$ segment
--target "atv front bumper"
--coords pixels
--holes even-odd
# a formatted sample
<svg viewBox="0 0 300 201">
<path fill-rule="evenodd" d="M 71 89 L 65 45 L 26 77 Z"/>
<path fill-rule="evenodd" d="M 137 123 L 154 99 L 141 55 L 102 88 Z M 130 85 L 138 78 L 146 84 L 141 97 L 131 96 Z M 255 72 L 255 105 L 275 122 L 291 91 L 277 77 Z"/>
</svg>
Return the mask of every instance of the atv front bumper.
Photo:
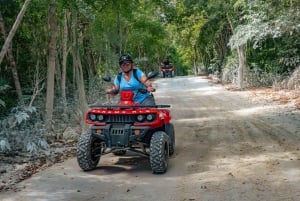
<svg viewBox="0 0 300 201">
<path fill-rule="evenodd" d="M 107 147 L 116 148 L 126 148 L 131 147 L 131 145 L 135 142 L 142 142 L 151 127 L 147 126 L 134 126 L 130 124 L 120 125 L 115 125 L 109 124 L 105 126 L 93 126 L 91 127 L 91 131 L 94 137 L 98 138 L 105 142 L 105 143 Z"/>
</svg>

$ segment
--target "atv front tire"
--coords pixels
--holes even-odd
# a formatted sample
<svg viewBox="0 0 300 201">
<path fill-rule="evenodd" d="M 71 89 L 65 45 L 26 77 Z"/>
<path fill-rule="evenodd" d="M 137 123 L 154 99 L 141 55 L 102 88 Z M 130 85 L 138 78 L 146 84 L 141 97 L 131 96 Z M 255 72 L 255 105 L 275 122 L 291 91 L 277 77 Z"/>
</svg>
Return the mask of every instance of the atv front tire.
<svg viewBox="0 0 300 201">
<path fill-rule="evenodd" d="M 171 124 L 166 124 L 165 127 L 165 131 L 169 137 L 170 138 L 169 149 L 169 154 L 171 157 L 174 153 L 175 149 L 175 135 L 174 128 L 173 124 L 169 123 Z"/>
<path fill-rule="evenodd" d="M 150 162 L 153 173 L 156 174 L 165 173 L 168 167 L 169 151 L 169 138 L 167 134 L 165 132 L 161 131 L 156 131 L 158 132 L 153 133 L 150 144 Z"/>
<path fill-rule="evenodd" d="M 77 161 L 81 169 L 85 171 L 89 171 L 94 169 L 96 168 L 101 156 L 102 148 L 103 150 L 102 145 L 100 140 L 92 136 L 91 132 L 86 132 L 81 135 L 78 142 L 77 147 Z"/>
</svg>

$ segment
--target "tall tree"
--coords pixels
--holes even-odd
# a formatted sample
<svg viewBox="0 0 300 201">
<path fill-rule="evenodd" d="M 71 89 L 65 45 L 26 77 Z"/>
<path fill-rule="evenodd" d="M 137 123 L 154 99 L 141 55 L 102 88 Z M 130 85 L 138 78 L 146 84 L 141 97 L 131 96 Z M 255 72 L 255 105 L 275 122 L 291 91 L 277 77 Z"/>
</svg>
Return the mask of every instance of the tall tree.
<svg viewBox="0 0 300 201">
<path fill-rule="evenodd" d="M 74 10 L 72 13 L 72 52 L 73 62 L 74 72 L 76 80 L 75 80 L 77 88 L 78 96 L 78 101 L 80 108 L 81 124 L 82 128 L 86 127 L 85 126 L 84 121 L 84 114 L 86 111 L 88 107 L 87 106 L 85 91 L 84 79 L 82 62 L 81 61 L 81 57 L 79 49 L 79 35 L 81 35 L 77 32 L 78 28 L 78 18 L 77 14 Z"/>
<path fill-rule="evenodd" d="M 12 69 L 12 73 L 15 86 L 19 101 L 22 104 L 24 104 L 23 99 L 21 84 L 20 83 L 18 73 L 16 63 L 13 54 L 12 49 L 12 45 L 9 45 L 7 51 L 8 58 L 10 65 Z M 7 37 L 5 25 L 1 12 L 0 15 L 0 29 L 1 29 L 4 41 L 6 41 Z"/>
<path fill-rule="evenodd" d="M 46 106 L 45 121 L 47 128 L 50 128 L 52 121 L 53 116 L 54 96 L 54 83 L 56 62 L 57 50 L 56 45 L 57 47 L 57 32 L 58 28 L 57 23 L 56 2 L 55 0 L 51 0 L 49 3 L 48 19 L 49 35 L 50 38 L 48 48 L 49 46 L 48 55 L 48 60 L 47 81 L 47 87 L 46 102 Z"/>
<path fill-rule="evenodd" d="M 61 81 L 61 91 L 62 99 L 63 103 L 64 113 L 66 113 L 67 100 L 66 93 L 66 80 L 67 62 L 67 58 L 69 50 L 68 45 L 68 36 L 69 32 L 68 21 L 70 17 L 70 13 L 66 8 L 64 11 L 63 35 L 62 38 L 62 62 Z"/>
<path fill-rule="evenodd" d="M 7 37 L 0 53 L 0 64 L 1 64 L 6 53 L 14 36 L 17 29 L 20 24 L 28 6 L 31 0 L 25 0 L 24 4 L 19 14 L 18 15 L 16 20 L 10 32 L 9 33 L 8 37 Z"/>
</svg>

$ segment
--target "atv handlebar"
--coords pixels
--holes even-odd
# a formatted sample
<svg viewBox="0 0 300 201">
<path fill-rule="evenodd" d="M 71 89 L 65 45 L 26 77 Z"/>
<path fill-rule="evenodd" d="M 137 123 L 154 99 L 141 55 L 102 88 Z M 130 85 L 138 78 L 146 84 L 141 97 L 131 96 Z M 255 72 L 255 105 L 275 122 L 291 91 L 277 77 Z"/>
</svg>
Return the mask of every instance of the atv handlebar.
<svg viewBox="0 0 300 201">
<path fill-rule="evenodd" d="M 89 105 L 89 108 L 99 108 L 110 109 L 117 108 L 128 109 L 133 108 L 131 109 L 138 108 L 169 108 L 172 106 L 170 105 L 130 105 L 126 106 L 128 105 L 123 106 L 117 105 L 108 105 L 96 104 L 93 104 Z"/>
<path fill-rule="evenodd" d="M 112 92 L 107 92 L 107 91 L 104 93 L 99 92 L 101 93 L 99 94 L 111 94 L 115 95 L 119 93 L 119 90 L 115 90 L 117 89 L 110 91 Z M 143 88 L 142 88 L 138 89 L 139 94 L 140 93 L 143 93 L 144 94 L 148 92 L 147 89 Z M 153 92 L 157 91 L 155 90 L 155 88 Z"/>
<path fill-rule="evenodd" d="M 156 77 L 157 75 L 158 77 L 159 72 L 152 72 L 152 71 L 148 73 L 146 77 L 148 78 L 145 80 L 149 80 Z M 157 90 L 154 88 L 153 87 L 153 91 L 148 91 L 148 90 L 144 88 L 141 88 L 137 90 L 139 92 L 144 94 L 148 92 L 151 93 L 151 92 L 155 92 Z M 106 93 L 104 94 L 110 94 L 115 95 L 119 93 L 119 90 L 114 90 L 116 89 L 109 91 L 104 92 Z M 103 77 L 103 79 L 105 82 L 109 82 L 111 83 L 112 81 L 110 76 L 107 75 Z"/>
<path fill-rule="evenodd" d="M 140 88 L 139 90 L 138 88 L 138 92 L 143 93 L 144 94 L 148 92 L 148 90 L 144 88 Z M 156 90 L 157 89 L 153 88 L 154 90 L 151 92 L 155 92 Z M 151 93 L 150 91 L 149 93 Z"/>
<path fill-rule="evenodd" d="M 112 94 L 116 95 L 117 94 L 119 93 L 119 90 L 115 89 L 113 91 L 112 89 Z"/>
</svg>

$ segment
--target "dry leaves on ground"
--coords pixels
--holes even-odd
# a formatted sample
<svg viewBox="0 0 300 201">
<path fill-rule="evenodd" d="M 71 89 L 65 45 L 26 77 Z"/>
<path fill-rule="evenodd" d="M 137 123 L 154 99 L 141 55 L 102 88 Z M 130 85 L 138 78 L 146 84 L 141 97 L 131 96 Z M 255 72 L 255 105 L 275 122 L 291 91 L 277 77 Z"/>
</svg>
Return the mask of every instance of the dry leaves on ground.
<svg viewBox="0 0 300 201">
<path fill-rule="evenodd" d="M 270 88 L 264 87 L 260 87 L 258 88 L 247 88 L 242 90 L 245 91 L 249 91 L 256 99 L 272 102 L 277 102 L 281 104 L 289 104 L 295 107 L 295 109 L 300 109 L 300 90 L 296 90 L 280 89 L 281 90 Z M 242 91 L 236 85 L 230 84 L 222 84 L 227 90 L 232 91 Z M 218 82 L 214 82 L 213 78 L 207 77 L 205 78 L 208 79 L 212 82 L 216 84 L 218 84 Z"/>
<path fill-rule="evenodd" d="M 255 89 L 251 89 L 249 90 L 252 94 L 260 99 L 262 99 L 268 101 L 272 101 L 277 102 L 281 104 L 289 104 L 295 107 L 295 109 L 300 109 L 300 91 L 296 90 L 289 90 L 285 89 L 279 90 L 275 90 L 271 88 L 257 88 Z"/>
<path fill-rule="evenodd" d="M 29 153 L 16 152 L 14 155 L 0 154 L 1 159 L 0 164 L 0 192 L 5 191 L 13 190 L 14 191 L 18 191 L 15 185 L 21 181 L 26 179 L 30 177 L 34 174 L 44 169 L 53 165 L 53 164 L 62 162 L 66 159 L 75 156 L 75 144 L 72 143 L 68 144 L 62 144 L 63 149 L 56 149 L 55 147 L 51 147 L 47 156 L 42 152 L 33 155 Z"/>
</svg>

